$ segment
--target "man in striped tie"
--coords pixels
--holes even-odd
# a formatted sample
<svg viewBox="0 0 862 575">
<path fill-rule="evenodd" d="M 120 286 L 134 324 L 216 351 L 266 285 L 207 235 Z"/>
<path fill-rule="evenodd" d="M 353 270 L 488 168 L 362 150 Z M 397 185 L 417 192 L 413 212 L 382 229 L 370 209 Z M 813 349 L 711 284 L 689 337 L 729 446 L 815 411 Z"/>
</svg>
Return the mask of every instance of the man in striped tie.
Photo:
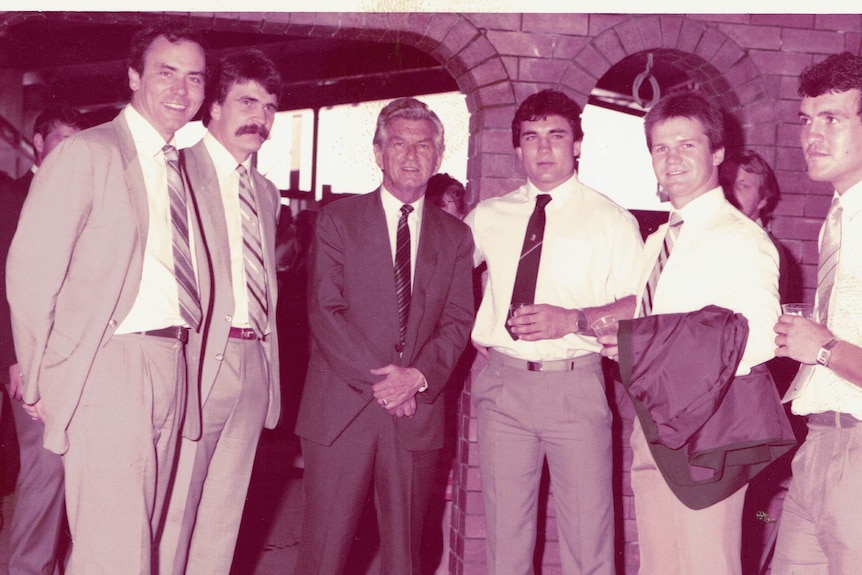
<svg viewBox="0 0 862 575">
<path fill-rule="evenodd" d="M 808 416 L 808 433 L 793 462 L 793 479 L 783 507 L 772 572 L 777 575 L 804 573 L 808 575 L 847 575 L 858 572 L 862 559 L 862 497 L 862 457 L 858 456 L 862 440 L 862 262 L 862 86 L 862 58 L 846 52 L 832 56 L 804 71 L 799 78 L 801 143 L 811 180 L 831 184 L 832 202 L 820 232 L 815 320 L 783 314 L 775 326 L 778 356 L 789 357 L 803 364 L 786 396 L 795 414 Z"/>
<path fill-rule="evenodd" d="M 772 326 L 779 313 L 777 252 L 765 231 L 727 201 L 719 185 L 718 168 L 724 157 L 724 126 L 721 111 L 705 97 L 695 92 L 666 95 L 650 110 L 645 119 L 646 139 L 657 181 L 669 197 L 672 207 L 668 224 L 662 226 L 646 240 L 639 316 L 691 312 L 713 304 L 741 314 L 748 320 L 749 335 L 736 376 L 748 375 L 753 369 L 773 357 Z M 633 456 L 631 480 L 635 503 L 641 575 L 691 574 L 708 575 L 741 575 L 741 520 L 746 487 L 739 489 L 728 497 L 701 510 L 693 510 L 682 503 L 668 486 L 649 448 L 640 422 L 636 420 L 631 440 Z M 613 357 L 617 351 L 611 347 L 602 352 Z M 615 335 L 598 339 L 610 345 Z"/>
<path fill-rule="evenodd" d="M 274 64 L 258 50 L 231 52 L 215 66 L 210 76 L 204 119 L 208 131 L 199 143 L 185 151 L 191 191 L 198 204 L 213 271 L 213 295 L 211 309 L 203 318 L 207 336 L 201 363 L 202 434 L 199 441 L 183 440 L 160 548 L 160 575 L 229 575 L 258 440 L 263 427 L 273 428 L 278 421 L 280 405 L 276 324 L 275 228 L 281 199 L 276 187 L 254 168 L 254 155 L 269 136 L 277 109 L 282 80 Z"/>
<path fill-rule="evenodd" d="M 305 462 L 304 485 L 305 507 L 296 575 L 341 575 L 347 565 L 349 551 L 367 497 L 374 496 L 380 535 L 381 573 L 419 575 L 422 528 L 438 452 L 443 445 L 445 401 L 442 391 L 466 344 L 473 313 L 471 262 L 472 242 L 468 228 L 460 221 L 423 199 L 428 179 L 439 169 L 444 149 L 444 128 L 437 115 L 418 99 L 402 98 L 392 101 L 380 111 L 373 141 L 376 162 L 383 174 L 382 186 L 374 192 L 339 200 L 324 207 L 318 217 L 309 290 L 309 318 L 313 337 L 310 362 L 297 422 Z"/>
<path fill-rule="evenodd" d="M 69 137 L 50 154 L 34 178 L 8 258 L 7 284 L 25 403 L 45 425 L 43 447 L 63 455 L 67 509 L 73 544 L 66 572 L 71 575 L 105 573 L 150 575 L 154 568 L 154 538 L 159 529 L 180 430 L 193 437 L 199 433 L 196 364 L 190 357 L 198 355 L 201 290 L 208 286 L 208 268 L 204 254 L 196 213 L 185 192 L 173 140 L 175 132 L 196 114 L 204 98 L 205 53 L 198 38 L 181 29 L 160 28 L 140 31 L 133 37 L 127 73 L 132 100 L 114 120 Z"/>
</svg>

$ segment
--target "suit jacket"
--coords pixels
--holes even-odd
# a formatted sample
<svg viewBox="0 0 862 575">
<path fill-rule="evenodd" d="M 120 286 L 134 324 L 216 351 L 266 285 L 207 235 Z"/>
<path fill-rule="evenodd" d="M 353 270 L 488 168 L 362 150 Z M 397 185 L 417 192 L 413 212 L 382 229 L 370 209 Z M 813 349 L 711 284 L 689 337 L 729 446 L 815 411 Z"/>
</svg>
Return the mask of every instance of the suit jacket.
<svg viewBox="0 0 862 575">
<path fill-rule="evenodd" d="M 222 363 L 218 358 L 225 353 L 234 305 L 229 244 L 224 207 L 215 167 L 202 139 L 194 146 L 184 151 L 186 172 L 189 180 L 189 187 L 196 200 L 201 217 L 202 231 L 211 259 L 213 287 L 211 300 L 204 307 L 204 336 L 201 369 L 201 402 L 206 401 Z M 266 428 L 274 428 L 279 418 L 281 401 L 280 396 L 277 334 L 275 329 L 276 319 L 277 284 L 275 270 L 275 232 L 280 203 L 280 194 L 273 184 L 255 170 L 251 170 L 256 204 L 262 225 L 262 238 L 269 296 L 268 316 L 272 332 L 261 342 L 269 365 L 269 404 L 265 424 Z"/>
<path fill-rule="evenodd" d="M 25 402 L 33 403 L 41 399 L 47 414 L 44 447 L 59 454 L 69 447 L 65 431 L 73 416 L 94 359 L 132 308 L 140 285 L 148 222 L 148 200 L 140 164 L 128 125 L 122 113 L 112 121 L 84 131 L 62 142 L 46 159 L 33 180 L 8 257 L 7 282 L 16 352 L 21 367 Z M 197 386 L 200 338 L 192 333 L 186 352 L 189 369 L 187 408 L 183 433 L 195 439 L 201 430 Z M 209 271 L 197 218 L 190 218 L 197 250 L 202 302 L 209 300 Z"/>
<path fill-rule="evenodd" d="M 405 345 L 401 351 L 392 251 L 379 191 L 339 200 L 323 208 L 318 216 L 309 287 L 309 317 L 312 335 L 311 356 L 296 431 L 301 437 L 329 446 L 373 399 L 372 385 L 382 379 L 369 371 L 392 363 L 416 368 L 426 377 L 429 389 L 417 395 L 417 411 L 412 418 L 393 418 L 400 438 L 409 451 L 442 448 L 444 432 L 444 400 L 440 394 L 465 347 L 473 319 L 472 270 L 472 238 L 468 226 L 429 203 L 424 204 Z"/>
<path fill-rule="evenodd" d="M 696 312 L 658 315 L 620 322 L 620 371 L 623 382 L 632 398 L 652 454 L 669 487 L 684 504 L 693 509 L 705 508 L 729 496 L 795 445 L 795 438 L 769 372 L 763 365 L 756 366 L 747 377 L 734 375 L 741 358 L 748 334 L 747 319 L 719 306 L 708 306 Z"/>
<path fill-rule="evenodd" d="M 7 255 L 14 234 L 16 230 L 22 206 L 33 178 L 33 172 L 29 170 L 21 177 L 0 186 L 0 381 L 7 381 L 8 373 L 8 367 L 16 362 L 12 333 L 10 313 L 6 295 L 6 276 L 5 272 Z"/>
</svg>

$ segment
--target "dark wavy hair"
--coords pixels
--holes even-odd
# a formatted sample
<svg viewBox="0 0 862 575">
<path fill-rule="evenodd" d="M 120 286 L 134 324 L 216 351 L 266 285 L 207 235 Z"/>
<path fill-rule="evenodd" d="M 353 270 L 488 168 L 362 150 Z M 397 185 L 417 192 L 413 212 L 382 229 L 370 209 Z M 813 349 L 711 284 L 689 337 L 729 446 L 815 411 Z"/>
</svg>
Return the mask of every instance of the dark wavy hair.
<svg viewBox="0 0 862 575">
<path fill-rule="evenodd" d="M 439 173 L 432 176 L 428 181 L 425 194 L 426 201 L 442 209 L 446 208 L 444 200 L 447 193 L 451 196 L 457 207 L 458 212 L 463 217 L 467 211 L 467 206 L 465 197 L 466 191 L 464 185 L 459 181 L 447 173 Z"/>
<path fill-rule="evenodd" d="M 551 115 L 561 116 L 567 120 L 571 127 L 576 142 L 583 140 L 583 133 L 581 125 L 581 108 L 576 102 L 563 93 L 555 90 L 545 89 L 526 98 L 518 108 L 512 121 L 512 141 L 514 149 L 520 147 L 520 140 L 522 123 L 528 121 L 539 121 Z"/>
<path fill-rule="evenodd" d="M 70 106 L 57 104 L 46 107 L 37 117 L 34 124 L 33 133 L 45 137 L 59 125 L 66 125 L 80 130 L 86 128 L 84 119 L 80 112 Z"/>
<path fill-rule="evenodd" d="M 655 125 L 670 119 L 680 117 L 697 120 L 701 125 L 709 141 L 710 151 L 714 152 L 725 146 L 724 122 L 720 109 L 709 100 L 701 94 L 693 92 L 683 92 L 668 95 L 660 99 L 658 103 L 650 109 L 645 118 L 644 126 L 648 150 L 652 150 L 652 131 Z"/>
<path fill-rule="evenodd" d="M 767 202 L 760 211 L 761 220 L 766 222 L 777 204 L 780 197 L 779 184 L 773 171 L 765 159 L 751 149 L 739 155 L 728 158 L 720 165 L 720 181 L 728 200 L 738 208 L 740 207 L 735 196 L 734 187 L 739 168 L 742 168 L 745 172 L 758 175 L 762 178 L 759 190 L 759 197 Z"/>
<path fill-rule="evenodd" d="M 282 81 L 280 73 L 274 63 L 259 50 L 255 49 L 245 49 L 228 54 L 223 58 L 211 69 L 207 82 L 207 95 L 204 107 L 203 122 L 205 126 L 209 124 L 211 107 L 213 103 L 223 104 L 232 87 L 237 83 L 241 84 L 251 81 L 257 82 L 269 93 L 275 95 L 277 100 L 281 97 Z"/>
<path fill-rule="evenodd" d="M 139 74 L 143 73 L 145 55 L 153 42 L 159 37 L 163 36 L 170 42 L 175 44 L 183 41 L 187 41 L 198 44 L 206 54 L 207 47 L 201 35 L 187 28 L 170 24 L 163 24 L 156 26 L 148 27 L 137 31 L 132 37 L 127 63 L 129 68 L 136 70 Z"/>
<path fill-rule="evenodd" d="M 821 62 L 811 65 L 800 74 L 798 94 L 802 97 L 815 97 L 829 93 L 841 93 L 854 89 L 859 90 L 859 106 L 858 113 L 862 117 L 862 57 L 845 52 L 830 56 Z"/>
</svg>

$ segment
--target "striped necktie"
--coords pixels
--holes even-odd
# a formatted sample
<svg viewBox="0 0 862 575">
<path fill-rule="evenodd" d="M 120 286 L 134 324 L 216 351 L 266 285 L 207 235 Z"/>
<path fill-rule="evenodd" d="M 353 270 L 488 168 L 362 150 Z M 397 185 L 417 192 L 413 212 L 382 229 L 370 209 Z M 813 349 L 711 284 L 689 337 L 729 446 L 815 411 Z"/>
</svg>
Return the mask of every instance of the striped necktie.
<svg viewBox="0 0 862 575">
<path fill-rule="evenodd" d="M 671 212 L 669 219 L 668 226 L 659 255 L 650 275 L 644 291 L 641 303 L 641 310 L 640 317 L 651 315 L 657 286 L 660 275 L 666 265 L 672 250 L 678 237 L 680 229 L 683 223 L 681 215 L 677 212 Z"/>
<path fill-rule="evenodd" d="M 512 292 L 510 310 L 522 305 L 530 305 L 534 303 L 537 280 L 541 256 L 546 219 L 545 207 L 553 197 L 549 194 L 539 194 L 536 198 L 536 203 L 527 225 Z M 512 338 L 517 340 L 518 336 L 512 333 L 510 326 L 506 325 L 506 329 Z"/>
<path fill-rule="evenodd" d="M 408 217 L 414 208 L 409 205 L 403 205 L 400 209 L 401 215 L 399 219 L 396 234 L 396 252 L 394 269 L 399 322 L 400 343 L 403 348 L 404 344 L 411 300 L 411 244 Z"/>
<path fill-rule="evenodd" d="M 838 196 L 835 196 L 824 224 L 822 237 L 819 252 L 818 277 L 818 284 L 816 292 L 817 308 L 817 322 L 826 325 L 828 316 L 829 301 L 834 284 L 836 271 L 839 259 L 839 254 L 841 239 L 841 229 L 842 209 Z"/>
<path fill-rule="evenodd" d="M 170 145 L 165 145 L 162 150 L 166 160 L 166 169 L 172 227 L 172 246 L 174 265 L 174 271 L 178 286 L 178 300 L 180 315 L 190 328 L 195 330 L 199 327 L 201 319 L 201 308 L 195 273 L 191 256 L 188 219 L 187 196 L 179 166 L 178 153 L 175 147 Z"/>
<path fill-rule="evenodd" d="M 249 174 L 244 166 L 239 165 L 236 170 L 239 176 L 239 194 L 242 225 L 243 247 L 243 257 L 248 299 L 248 312 L 250 324 L 259 337 L 264 337 L 268 312 L 265 268 L 258 213 L 252 191 L 252 186 Z"/>
</svg>

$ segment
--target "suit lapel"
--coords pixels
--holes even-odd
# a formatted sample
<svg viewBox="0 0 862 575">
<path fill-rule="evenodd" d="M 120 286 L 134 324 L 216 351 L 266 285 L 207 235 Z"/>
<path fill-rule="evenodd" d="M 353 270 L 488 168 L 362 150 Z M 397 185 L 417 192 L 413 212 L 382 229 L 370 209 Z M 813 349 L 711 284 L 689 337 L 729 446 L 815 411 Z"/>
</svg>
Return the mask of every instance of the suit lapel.
<svg viewBox="0 0 862 575">
<path fill-rule="evenodd" d="M 148 198 L 139 157 L 129 128 L 122 111 L 112 122 L 113 126 L 117 133 L 118 148 L 122 157 L 124 169 L 124 175 L 131 203 L 135 213 L 135 221 L 142 252 L 145 248 L 148 234 L 148 223 L 149 217 Z"/>
<path fill-rule="evenodd" d="M 434 212 L 433 206 L 426 202 L 423 211 L 423 216 L 420 226 L 419 243 L 412 288 L 411 305 L 407 328 L 408 338 L 408 347 L 405 351 L 405 357 L 411 357 L 415 351 L 415 345 L 426 307 L 426 291 L 435 275 L 440 249 L 446 249 L 445 237 L 441 236 L 440 226 L 437 220 L 438 214 Z"/>
<path fill-rule="evenodd" d="M 392 251 L 387 223 L 380 196 L 381 192 L 379 188 L 370 196 L 364 213 L 360 216 L 359 223 L 363 229 L 361 233 L 363 260 L 360 265 L 366 266 L 370 270 L 375 270 L 376 289 L 372 290 L 375 296 L 383 299 L 382 306 L 386 311 L 386 319 L 388 326 L 394 332 L 396 341 L 399 328 Z"/>
<path fill-rule="evenodd" d="M 190 166 L 190 190 L 196 197 L 200 212 L 205 240 L 211 255 L 214 273 L 226 273 L 229 281 L 226 285 L 230 285 L 231 271 L 230 258 L 226 218 L 215 168 L 202 140 L 188 150 L 194 161 Z"/>
</svg>

